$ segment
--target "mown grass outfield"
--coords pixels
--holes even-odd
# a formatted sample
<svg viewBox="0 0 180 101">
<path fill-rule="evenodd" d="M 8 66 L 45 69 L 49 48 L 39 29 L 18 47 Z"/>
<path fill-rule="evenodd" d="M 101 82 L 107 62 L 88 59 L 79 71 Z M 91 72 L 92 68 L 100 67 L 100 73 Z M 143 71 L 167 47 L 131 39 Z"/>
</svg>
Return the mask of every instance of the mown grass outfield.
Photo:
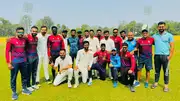
<svg viewBox="0 0 180 101">
<path fill-rule="evenodd" d="M 163 75 L 161 75 L 160 80 L 158 88 L 153 90 L 149 88 L 145 89 L 143 83 L 144 82 L 141 82 L 141 86 L 137 88 L 135 93 L 131 93 L 128 88 L 127 88 L 119 83 L 117 88 L 113 88 L 112 83 L 108 78 L 105 82 L 98 80 L 93 80 L 93 85 L 90 87 L 87 86 L 87 84 L 80 84 L 80 86 L 76 89 L 71 89 L 67 88 L 67 84 L 66 83 L 61 85 L 57 87 L 53 87 L 53 85 L 47 85 L 44 81 L 43 75 L 43 70 L 41 70 L 41 78 L 42 86 L 39 90 L 34 92 L 31 96 L 26 96 L 21 94 L 21 84 L 20 75 L 18 75 L 17 90 L 19 94 L 19 98 L 18 101 L 180 101 L 180 36 L 176 36 L 175 39 L 175 52 L 174 56 L 171 61 L 170 66 L 170 82 L 169 86 L 170 88 L 170 92 L 165 93 L 161 90 L 163 90 Z M 5 60 L 5 38 L 0 38 L 0 101 L 10 101 L 11 99 L 10 78 L 10 72 L 7 67 Z M 151 74 L 150 86 L 153 82 L 154 78 L 154 70 L 152 70 Z M 145 78 L 145 74 L 143 71 L 143 79 Z M 162 70 L 160 74 L 163 74 Z"/>
</svg>

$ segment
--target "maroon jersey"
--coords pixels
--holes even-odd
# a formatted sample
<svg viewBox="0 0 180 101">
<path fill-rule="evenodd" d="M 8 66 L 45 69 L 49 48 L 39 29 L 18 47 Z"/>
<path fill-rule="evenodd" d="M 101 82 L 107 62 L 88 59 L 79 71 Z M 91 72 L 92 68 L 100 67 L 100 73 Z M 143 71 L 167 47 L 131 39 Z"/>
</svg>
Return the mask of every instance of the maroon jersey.
<svg viewBox="0 0 180 101">
<path fill-rule="evenodd" d="M 109 37 L 114 41 L 115 47 L 117 49 L 118 53 L 122 47 L 123 41 L 121 37 L 119 36 L 114 37 L 116 36 L 114 36 Z"/>
<path fill-rule="evenodd" d="M 108 51 L 104 51 L 104 52 L 100 50 L 101 51 L 99 51 L 95 53 L 94 52 L 94 57 L 98 57 L 97 60 L 98 63 L 102 65 L 106 65 L 106 63 L 110 63 L 110 53 L 109 55 Z"/>
<path fill-rule="evenodd" d="M 8 63 L 12 63 L 10 62 L 15 63 L 19 63 L 26 62 L 26 52 L 25 48 L 26 40 L 23 38 L 11 37 L 13 38 L 8 39 L 6 46 L 6 53 L 5 51 L 6 57 L 6 62 Z M 12 54 L 9 54 L 10 53 Z"/>
</svg>

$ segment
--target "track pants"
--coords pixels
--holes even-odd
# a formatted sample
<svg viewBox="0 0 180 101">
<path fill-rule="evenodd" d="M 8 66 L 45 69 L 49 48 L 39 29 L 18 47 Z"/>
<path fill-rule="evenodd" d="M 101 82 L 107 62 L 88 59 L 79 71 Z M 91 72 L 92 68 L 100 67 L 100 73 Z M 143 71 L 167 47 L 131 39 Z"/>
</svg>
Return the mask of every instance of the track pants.
<svg viewBox="0 0 180 101">
<path fill-rule="evenodd" d="M 10 79 L 11 83 L 11 88 L 13 92 L 16 92 L 16 81 L 19 70 L 20 70 L 21 75 L 22 89 L 26 89 L 27 79 L 27 66 L 26 62 L 22 62 L 24 63 L 12 63 L 13 68 L 14 67 L 11 71 L 11 81 Z"/>
<path fill-rule="evenodd" d="M 35 85 L 36 83 L 36 76 L 38 64 L 38 58 L 32 62 L 28 62 L 27 65 L 27 87 L 32 87 L 30 86 Z M 32 85 L 31 84 L 31 77 L 32 79 Z"/>
<path fill-rule="evenodd" d="M 133 74 L 128 74 L 128 70 L 131 68 L 127 67 L 122 67 L 121 70 L 121 83 L 125 85 L 128 85 L 133 86 L 134 78 L 135 80 L 135 75 Z"/>
<path fill-rule="evenodd" d="M 97 70 L 99 72 L 100 78 L 101 80 L 105 80 L 106 78 L 106 65 L 102 65 L 98 63 L 94 63 L 96 64 L 93 64 L 90 71 L 89 72 L 89 78 L 92 78 L 92 70 Z"/>
<path fill-rule="evenodd" d="M 163 67 L 164 75 L 164 83 L 167 84 L 169 83 L 169 60 L 167 59 L 168 55 L 155 55 L 154 59 L 155 69 L 155 82 L 158 82 L 159 80 L 161 68 L 161 65 Z"/>
<path fill-rule="evenodd" d="M 41 65 L 43 61 L 43 65 L 45 78 L 47 81 L 49 78 L 48 64 L 49 63 L 48 56 L 47 55 L 43 56 L 39 55 L 38 54 L 39 58 L 37 71 L 36 82 L 39 82 L 40 80 L 40 75 Z"/>
<path fill-rule="evenodd" d="M 111 67 L 111 72 L 113 79 L 113 81 L 118 81 L 118 74 L 119 68 Z"/>
<path fill-rule="evenodd" d="M 61 73 L 61 75 L 59 72 L 55 78 L 54 82 L 53 83 L 54 86 L 57 86 L 58 85 L 67 79 L 67 75 L 68 77 L 68 82 L 71 82 L 73 74 L 73 70 L 74 69 L 70 68 L 69 69 Z"/>
</svg>

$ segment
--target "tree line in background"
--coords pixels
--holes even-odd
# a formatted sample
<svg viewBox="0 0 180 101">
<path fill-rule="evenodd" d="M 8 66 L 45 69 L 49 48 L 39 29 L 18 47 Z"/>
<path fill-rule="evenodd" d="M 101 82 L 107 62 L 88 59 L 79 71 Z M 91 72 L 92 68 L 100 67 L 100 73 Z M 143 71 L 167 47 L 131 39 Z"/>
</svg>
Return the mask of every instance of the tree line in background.
<svg viewBox="0 0 180 101">
<path fill-rule="evenodd" d="M 12 24 L 10 21 L 0 17 L 0 36 L 12 36 L 14 34 L 16 27 L 21 26 L 25 27 L 29 27 L 32 25 L 27 26 L 26 23 L 31 23 L 31 18 L 27 16 L 23 16 L 25 17 L 22 17 L 19 24 Z M 130 32 L 134 32 L 136 36 L 140 36 L 143 24 L 144 23 L 135 22 L 137 21 L 132 21 L 128 23 L 124 21 L 123 21 L 116 27 L 120 30 L 118 31 L 125 30 L 127 32 L 132 31 Z M 167 25 L 167 30 L 173 34 L 174 35 L 180 35 L 180 22 L 172 21 L 165 21 Z M 48 33 L 51 33 L 51 26 L 55 25 L 55 24 L 52 19 L 48 16 L 43 17 L 45 18 L 39 19 L 36 23 L 36 27 L 37 25 L 39 29 L 42 25 L 44 25 L 48 27 Z M 79 30 L 81 30 L 83 33 L 85 30 L 89 30 L 92 29 L 96 31 L 98 29 L 105 30 L 109 30 L 111 33 L 114 28 L 115 27 L 110 27 L 92 26 L 87 25 L 89 24 L 84 24 L 80 27 L 74 29 Z M 69 31 L 70 31 L 70 28 L 63 24 L 56 24 L 56 25 L 59 29 L 59 33 L 61 33 L 61 31 L 65 29 Z M 155 23 L 149 28 L 149 32 L 152 34 L 153 34 L 157 32 L 157 24 Z M 26 18 L 26 21 L 23 20 Z"/>
</svg>

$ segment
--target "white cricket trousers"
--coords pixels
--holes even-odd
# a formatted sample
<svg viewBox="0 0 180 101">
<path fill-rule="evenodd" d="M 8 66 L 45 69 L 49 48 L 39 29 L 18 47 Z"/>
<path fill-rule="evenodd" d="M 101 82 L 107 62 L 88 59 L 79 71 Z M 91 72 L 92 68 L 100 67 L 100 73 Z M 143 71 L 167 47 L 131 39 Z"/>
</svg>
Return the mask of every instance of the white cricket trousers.
<svg viewBox="0 0 180 101">
<path fill-rule="evenodd" d="M 61 73 L 58 73 L 56 77 L 55 78 L 54 82 L 53 83 L 54 86 L 57 86 L 61 83 L 67 79 L 67 75 L 68 77 L 68 83 L 70 83 L 72 79 L 73 74 L 73 70 L 74 69 L 70 68 L 69 69 Z"/>
<path fill-rule="evenodd" d="M 44 71 L 45 79 L 48 80 L 49 78 L 48 64 L 49 64 L 48 56 L 47 55 L 43 56 L 39 55 L 39 60 L 37 72 L 36 81 L 37 82 L 41 81 L 40 80 L 40 75 L 41 65 L 43 62 Z"/>
<path fill-rule="evenodd" d="M 75 84 L 79 84 L 79 72 L 81 72 L 82 78 L 83 83 L 86 83 L 88 78 L 88 69 L 86 68 L 80 67 L 76 70 L 74 70 L 75 82 Z"/>
</svg>

